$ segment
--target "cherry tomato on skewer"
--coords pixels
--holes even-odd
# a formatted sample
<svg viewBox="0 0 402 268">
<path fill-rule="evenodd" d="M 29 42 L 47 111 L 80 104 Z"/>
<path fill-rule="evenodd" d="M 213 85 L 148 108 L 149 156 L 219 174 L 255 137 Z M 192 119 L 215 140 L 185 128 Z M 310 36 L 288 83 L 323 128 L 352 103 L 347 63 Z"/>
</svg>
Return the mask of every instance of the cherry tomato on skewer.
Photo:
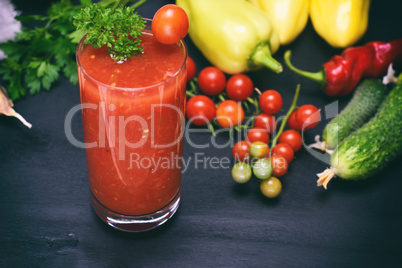
<svg viewBox="0 0 402 268">
<path fill-rule="evenodd" d="M 189 20 L 187 15 L 185 11 L 180 7 L 176 5 L 172 4 L 168 4 L 161 7 L 155 14 L 152 21 L 152 32 L 154 36 L 157 41 L 163 44 L 169 45 L 174 44 L 178 42 L 187 35 L 189 27 Z"/>
</svg>

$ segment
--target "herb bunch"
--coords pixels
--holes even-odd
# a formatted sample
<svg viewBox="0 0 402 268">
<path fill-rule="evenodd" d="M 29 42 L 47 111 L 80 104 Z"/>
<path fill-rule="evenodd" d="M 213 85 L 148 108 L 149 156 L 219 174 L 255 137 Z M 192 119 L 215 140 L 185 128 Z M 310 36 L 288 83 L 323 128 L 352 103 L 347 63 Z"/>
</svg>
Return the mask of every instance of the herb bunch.
<svg viewBox="0 0 402 268">
<path fill-rule="evenodd" d="M 143 48 L 140 44 L 140 39 L 138 39 L 142 34 L 141 30 L 145 28 L 144 20 L 136 13 L 134 13 L 131 7 L 120 6 L 114 10 L 102 7 L 95 4 L 85 7 L 78 15 L 74 17 L 74 24 L 80 32 L 87 32 L 86 41 L 88 44 L 95 48 L 99 48 L 105 44 L 108 48 L 108 53 L 111 54 L 115 61 L 123 61 L 139 52 L 143 52 Z"/>
<path fill-rule="evenodd" d="M 7 86 L 8 95 L 12 100 L 16 100 L 26 95 L 27 91 L 31 94 L 39 93 L 42 89 L 49 91 L 62 74 L 73 84 L 78 84 L 75 56 L 76 46 L 85 33 L 84 30 L 76 30 L 73 23 L 74 17 L 80 13 L 81 9 L 90 6 L 93 0 L 80 0 L 81 5 L 75 5 L 69 0 L 60 0 L 60 2 L 53 3 L 47 11 L 47 15 L 18 16 L 16 19 L 22 22 L 23 26 L 22 32 L 17 34 L 17 41 L 10 41 L 0 44 L 0 48 L 8 57 L 0 61 L 0 80 L 3 80 Z M 112 9 L 116 9 L 119 5 L 126 5 L 132 0 L 102 0 L 97 3 L 98 6 Z M 131 6 L 132 9 L 144 3 L 147 0 L 140 0 Z M 26 28 L 25 24 L 36 27 Z"/>
</svg>

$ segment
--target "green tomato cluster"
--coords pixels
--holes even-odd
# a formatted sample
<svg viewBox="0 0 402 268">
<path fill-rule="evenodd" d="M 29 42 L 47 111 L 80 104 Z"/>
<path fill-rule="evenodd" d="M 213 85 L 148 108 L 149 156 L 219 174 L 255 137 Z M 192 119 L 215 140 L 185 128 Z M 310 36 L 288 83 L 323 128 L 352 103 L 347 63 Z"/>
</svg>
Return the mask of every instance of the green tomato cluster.
<svg viewBox="0 0 402 268">
<path fill-rule="evenodd" d="M 235 181 L 242 184 L 247 183 L 251 178 L 253 174 L 257 178 L 261 180 L 260 185 L 260 190 L 263 195 L 269 198 L 273 198 L 277 197 L 280 193 L 282 189 L 282 185 L 279 179 L 272 176 L 273 170 L 273 166 L 271 162 L 267 157 L 266 151 L 267 149 L 269 154 L 269 146 L 264 147 L 262 143 L 256 142 L 251 145 L 249 152 L 253 160 L 249 163 L 243 162 L 239 162 L 234 165 L 232 169 L 232 176 Z"/>
</svg>

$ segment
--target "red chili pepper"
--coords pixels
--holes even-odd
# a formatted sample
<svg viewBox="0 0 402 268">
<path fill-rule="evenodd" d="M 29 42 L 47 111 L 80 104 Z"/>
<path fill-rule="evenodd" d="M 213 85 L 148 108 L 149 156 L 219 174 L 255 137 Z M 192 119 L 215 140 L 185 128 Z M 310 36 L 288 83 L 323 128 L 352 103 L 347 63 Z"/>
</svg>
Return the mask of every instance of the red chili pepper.
<svg viewBox="0 0 402 268">
<path fill-rule="evenodd" d="M 340 55 L 333 56 L 328 62 L 323 64 L 323 69 L 316 73 L 313 73 L 300 70 L 293 66 L 290 62 L 291 52 L 286 50 L 285 54 L 285 62 L 290 69 L 296 73 L 302 76 L 318 82 L 323 85 L 325 93 L 329 96 L 342 96 L 350 94 L 357 86 L 359 82 L 362 78 L 377 78 L 386 74 L 389 64 L 402 59 L 402 39 L 398 39 L 390 42 L 379 42 L 381 41 L 370 42 L 363 46 L 346 48 Z"/>
</svg>

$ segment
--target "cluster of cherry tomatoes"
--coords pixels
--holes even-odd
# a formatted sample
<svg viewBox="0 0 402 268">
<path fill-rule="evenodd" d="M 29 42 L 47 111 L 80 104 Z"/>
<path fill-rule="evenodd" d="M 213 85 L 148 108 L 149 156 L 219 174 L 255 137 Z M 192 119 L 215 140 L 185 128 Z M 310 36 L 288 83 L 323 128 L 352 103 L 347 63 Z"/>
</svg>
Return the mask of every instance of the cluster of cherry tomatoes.
<svg viewBox="0 0 402 268">
<path fill-rule="evenodd" d="M 320 120 L 319 110 L 314 105 L 304 105 L 296 108 L 299 86 L 296 92 L 295 98 L 278 131 L 276 133 L 277 123 L 275 116 L 282 109 L 283 101 L 281 94 L 275 90 L 267 90 L 259 94 L 258 101 L 251 98 L 255 91 L 253 83 L 249 76 L 242 74 L 235 74 L 227 79 L 224 73 L 219 69 L 213 66 L 206 67 L 200 71 L 198 78 L 193 78 L 196 73 L 196 66 L 192 58 L 188 56 L 187 73 L 187 80 L 191 85 L 195 79 L 198 87 L 203 94 L 198 94 L 193 90 L 186 93 L 191 96 L 186 105 L 186 115 L 190 122 L 199 126 L 211 126 L 211 122 L 217 123 L 220 127 L 230 129 L 237 128 L 245 119 L 246 114 L 244 108 L 250 103 L 254 105 L 256 115 L 252 117 L 250 127 L 246 125 L 248 131 L 244 140 L 238 141 L 231 150 L 236 163 L 232 169 L 232 178 L 239 183 L 246 183 L 251 179 L 252 175 L 261 180 L 260 187 L 262 194 L 270 198 L 278 196 L 282 188 L 282 184 L 278 178 L 286 173 L 295 153 L 302 147 L 303 143 L 300 132 L 304 131 L 317 125 Z M 177 42 L 187 34 L 189 27 L 188 17 L 180 7 L 171 4 L 165 6 L 158 10 L 153 19 L 152 30 L 156 39 L 163 44 L 173 44 Z M 290 129 L 284 131 L 286 121 Z M 275 135 L 274 139 L 270 142 L 270 135 Z M 214 100 L 217 96 L 219 101 L 216 105 Z"/>
<path fill-rule="evenodd" d="M 295 152 L 301 149 L 303 143 L 301 132 L 316 126 L 320 120 L 320 111 L 313 105 L 292 106 L 281 123 L 279 130 L 277 130 L 277 119 L 275 115 L 282 110 L 283 98 L 278 91 L 270 89 L 259 93 L 258 100 L 251 98 L 256 90 L 250 77 L 245 74 L 235 74 L 226 79 L 226 75 L 219 69 L 213 66 L 206 67 L 200 71 L 198 78 L 195 78 L 196 68 L 194 61 L 189 56 L 188 63 L 188 80 L 191 84 L 195 79 L 202 94 L 187 93 L 192 97 L 188 100 L 186 107 L 186 117 L 194 124 L 200 126 L 209 125 L 214 122 L 222 128 L 233 128 L 242 124 L 245 119 L 245 110 L 242 106 L 247 106 L 247 101 L 256 105 L 257 114 L 252 116 L 244 139 L 237 142 L 231 150 L 236 163 L 232 169 L 232 178 L 239 183 L 246 183 L 254 176 L 260 180 L 260 189 L 263 195 L 270 198 L 278 196 L 282 188 L 281 180 L 277 179 L 287 173 L 289 165 L 293 160 Z M 283 130 L 287 122 L 288 130 Z M 298 101 L 296 96 L 294 102 Z"/>
<path fill-rule="evenodd" d="M 253 175 L 260 180 L 260 189 L 262 194 L 269 198 L 274 198 L 278 196 L 282 189 L 282 183 L 278 178 L 286 174 L 289 168 L 289 164 L 293 161 L 295 152 L 299 151 L 303 145 L 303 141 L 300 132 L 316 126 L 320 120 L 320 114 L 318 109 L 312 105 L 302 105 L 294 111 L 290 110 L 283 120 L 280 128 L 275 137 L 271 143 L 271 149 L 269 146 L 269 135 L 275 132 L 277 123 L 273 114 L 268 113 L 263 109 L 264 112 L 257 115 L 254 119 L 254 127 L 247 132 L 246 139 L 238 142 L 234 146 L 232 150 L 233 157 L 237 162 L 232 169 L 232 176 L 235 181 L 239 183 L 245 183 L 249 181 Z M 290 129 L 283 131 L 286 121 Z M 263 96 L 266 91 L 260 95 L 260 101 Z"/>
<path fill-rule="evenodd" d="M 224 73 L 218 67 L 210 66 L 201 70 L 197 79 L 198 87 L 203 94 L 199 94 L 193 95 L 188 101 L 186 107 L 186 114 L 189 120 L 194 124 L 199 126 L 203 126 L 208 124 L 215 119 L 221 128 L 231 128 L 241 123 L 245 117 L 245 112 L 242 106 L 239 102 L 245 101 L 253 95 L 254 89 L 254 85 L 250 78 L 244 74 L 236 74 L 227 79 Z M 195 74 L 196 67 L 194 61 L 188 57 L 188 81 L 192 80 Z M 221 100 L 217 106 L 211 97 L 218 96 Z M 223 94 L 224 90 L 229 99 L 224 99 Z"/>
</svg>

